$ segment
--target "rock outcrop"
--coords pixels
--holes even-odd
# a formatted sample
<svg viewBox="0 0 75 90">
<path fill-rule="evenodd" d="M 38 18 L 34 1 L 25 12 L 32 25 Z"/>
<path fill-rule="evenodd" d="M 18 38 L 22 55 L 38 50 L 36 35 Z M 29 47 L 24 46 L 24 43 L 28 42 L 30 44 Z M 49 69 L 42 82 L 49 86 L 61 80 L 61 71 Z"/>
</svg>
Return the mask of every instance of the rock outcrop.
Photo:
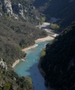
<svg viewBox="0 0 75 90">
<path fill-rule="evenodd" d="M 22 4 L 18 3 L 18 8 L 19 12 L 18 10 L 20 16 L 24 19 L 25 19 L 24 12 Z"/>
<path fill-rule="evenodd" d="M 31 22 L 36 21 L 34 22 L 38 21 L 36 22 L 40 21 L 40 17 L 41 18 L 39 13 L 38 12 L 35 8 L 35 6 L 34 8 L 32 4 L 29 3 L 31 2 L 25 1 L 24 2 L 15 0 L 16 1 L 12 0 L 0 0 L 0 16 L 5 15 L 9 16 L 10 17 L 14 17 L 16 19 L 22 19 L 28 22 Z"/>
<path fill-rule="evenodd" d="M 3 0 L 2 3 L 3 1 L 2 5 L 3 3 L 3 9 L 6 14 L 7 12 L 7 15 L 12 16 L 13 14 L 13 12 L 11 2 L 10 0 Z"/>
</svg>

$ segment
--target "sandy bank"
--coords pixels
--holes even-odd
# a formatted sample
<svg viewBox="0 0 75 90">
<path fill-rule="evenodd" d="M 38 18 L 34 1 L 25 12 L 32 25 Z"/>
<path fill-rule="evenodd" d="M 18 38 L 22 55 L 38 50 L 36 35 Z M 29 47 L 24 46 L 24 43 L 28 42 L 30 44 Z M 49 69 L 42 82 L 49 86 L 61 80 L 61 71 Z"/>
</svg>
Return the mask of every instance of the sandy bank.
<svg viewBox="0 0 75 90">
<path fill-rule="evenodd" d="M 60 34 L 55 34 L 51 36 L 55 37 L 54 38 Z"/>
<path fill-rule="evenodd" d="M 21 61 L 26 61 L 23 59 L 19 59 L 17 60 L 13 63 L 12 68 L 13 68 Z"/>
<path fill-rule="evenodd" d="M 22 49 L 22 52 L 25 52 L 29 50 L 38 46 L 38 44 L 36 44 L 36 43 L 43 42 L 51 40 L 55 39 L 53 38 L 57 36 L 58 35 L 54 34 L 53 37 L 49 36 L 42 38 L 40 38 L 36 40 L 35 39 L 35 44 L 26 48 Z"/>
<path fill-rule="evenodd" d="M 36 43 L 39 43 L 39 42 L 45 42 L 45 41 L 53 40 L 58 35 L 53 33 L 53 32 L 51 36 L 48 36 L 43 38 L 39 38 L 39 39 L 35 40 L 35 44 L 31 46 L 28 47 L 23 49 L 22 49 L 22 52 L 26 52 L 27 51 L 38 46 L 38 44 L 36 44 Z M 49 27 L 48 27 L 51 24 L 47 22 L 44 22 L 42 25 L 39 25 L 35 27 L 43 28 L 43 30 L 44 30 L 49 33 L 52 31 L 49 29 Z M 15 61 L 12 66 L 13 69 L 20 61 L 25 61 L 24 59 L 21 59 L 21 60 L 19 59 Z M 44 28 L 43 27 L 44 27 Z"/>
<path fill-rule="evenodd" d="M 21 50 L 24 52 L 28 51 L 30 49 L 34 48 L 38 46 L 38 44 L 34 44 L 34 45 L 28 47 Z"/>
<path fill-rule="evenodd" d="M 22 52 L 25 52 L 29 50 L 30 49 L 34 48 L 38 46 L 38 44 L 35 44 L 35 45 L 22 49 Z M 27 61 L 23 59 L 19 59 L 17 60 L 13 63 L 12 68 L 13 68 L 21 61 Z"/>
<path fill-rule="evenodd" d="M 17 60 L 13 63 L 12 68 L 13 68 L 21 61 L 19 59 Z"/>
<path fill-rule="evenodd" d="M 38 46 L 38 44 L 36 44 L 36 43 L 43 42 L 51 40 L 55 39 L 53 38 L 57 36 L 58 35 L 54 34 L 53 37 L 49 36 L 42 38 L 40 38 L 36 40 L 35 39 L 35 44 L 26 48 L 22 49 L 22 52 L 25 52 L 29 50 Z M 13 63 L 12 68 L 13 68 L 21 61 L 26 61 L 23 59 L 19 59 L 17 60 Z"/>
<path fill-rule="evenodd" d="M 44 38 L 40 38 L 35 41 L 35 43 L 48 41 L 51 40 L 55 39 L 53 38 L 55 37 L 48 36 Z"/>
<path fill-rule="evenodd" d="M 48 30 L 47 26 L 51 25 L 49 24 L 51 23 L 45 22 L 41 25 L 37 25 L 36 27 L 40 28 L 40 29 L 44 27 L 46 27 Z"/>
</svg>

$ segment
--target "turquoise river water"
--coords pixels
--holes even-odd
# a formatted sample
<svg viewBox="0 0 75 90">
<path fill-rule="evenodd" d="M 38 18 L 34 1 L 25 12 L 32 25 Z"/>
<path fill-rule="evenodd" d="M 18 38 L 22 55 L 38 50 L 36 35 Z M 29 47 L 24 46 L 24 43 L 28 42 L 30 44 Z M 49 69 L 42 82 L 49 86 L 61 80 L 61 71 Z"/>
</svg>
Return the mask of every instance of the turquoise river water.
<svg viewBox="0 0 75 90">
<path fill-rule="evenodd" d="M 38 69 L 38 64 L 40 56 L 41 51 L 44 47 L 45 48 L 46 45 L 49 41 L 45 42 L 38 43 L 38 46 L 35 48 L 31 49 L 26 52 L 27 53 L 26 57 L 26 61 L 25 62 L 21 62 L 17 65 L 15 66 L 14 71 L 20 76 L 28 76 L 32 78 L 34 90 L 47 90 L 47 89 L 44 84 L 44 79 L 41 75 Z"/>
</svg>

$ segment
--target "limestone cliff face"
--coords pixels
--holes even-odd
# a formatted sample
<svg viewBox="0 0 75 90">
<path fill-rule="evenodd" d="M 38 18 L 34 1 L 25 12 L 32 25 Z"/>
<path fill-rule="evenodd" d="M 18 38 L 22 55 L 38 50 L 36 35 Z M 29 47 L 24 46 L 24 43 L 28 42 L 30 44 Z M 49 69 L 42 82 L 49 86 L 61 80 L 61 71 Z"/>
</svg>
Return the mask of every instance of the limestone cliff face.
<svg viewBox="0 0 75 90">
<path fill-rule="evenodd" d="M 18 12 L 20 16 L 24 19 L 25 19 L 24 12 L 22 4 L 18 3 L 18 6 L 19 12 Z"/>
<path fill-rule="evenodd" d="M 23 19 L 25 19 L 24 15 L 23 11 L 24 13 L 23 9 L 23 6 L 19 3 L 17 4 L 18 8 L 17 6 L 18 10 L 18 13 L 17 14 L 13 13 L 16 11 L 13 10 L 11 0 L 3 0 L 2 3 L 2 5 L 4 13 L 6 13 L 8 16 L 15 17 L 13 18 L 18 19 L 19 14 Z"/>
<path fill-rule="evenodd" d="M 3 9 L 4 7 L 4 12 L 6 12 L 9 16 L 13 15 L 13 12 L 11 2 L 10 0 L 3 0 L 3 7 L 4 5 Z"/>
<path fill-rule="evenodd" d="M 41 20 L 39 19 L 40 14 L 38 14 L 38 11 L 35 9 L 35 7 L 32 6 L 31 4 L 25 1 L 22 2 L 21 1 L 17 1 L 17 0 L 0 0 L 0 16 L 2 16 L 3 14 L 6 14 L 7 16 L 14 17 L 15 19 L 20 19 L 20 18 L 22 19 L 30 22 L 30 19 L 32 23 L 35 20 L 35 21 Z M 38 17 L 36 18 L 36 17 Z M 38 18 L 38 19 L 37 18 Z"/>
</svg>

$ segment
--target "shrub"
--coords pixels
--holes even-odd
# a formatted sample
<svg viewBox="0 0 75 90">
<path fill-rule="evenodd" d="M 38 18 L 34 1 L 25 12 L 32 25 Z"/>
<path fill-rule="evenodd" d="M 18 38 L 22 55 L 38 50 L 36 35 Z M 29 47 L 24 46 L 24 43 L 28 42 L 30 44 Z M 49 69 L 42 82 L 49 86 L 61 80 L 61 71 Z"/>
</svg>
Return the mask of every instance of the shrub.
<svg viewBox="0 0 75 90">
<path fill-rule="evenodd" d="M 57 30 L 61 27 L 59 25 L 55 24 L 50 24 L 50 28 L 56 30 Z"/>
<path fill-rule="evenodd" d="M 46 49 L 42 49 L 40 56 L 40 58 L 44 57 L 46 53 L 45 50 Z"/>
</svg>

